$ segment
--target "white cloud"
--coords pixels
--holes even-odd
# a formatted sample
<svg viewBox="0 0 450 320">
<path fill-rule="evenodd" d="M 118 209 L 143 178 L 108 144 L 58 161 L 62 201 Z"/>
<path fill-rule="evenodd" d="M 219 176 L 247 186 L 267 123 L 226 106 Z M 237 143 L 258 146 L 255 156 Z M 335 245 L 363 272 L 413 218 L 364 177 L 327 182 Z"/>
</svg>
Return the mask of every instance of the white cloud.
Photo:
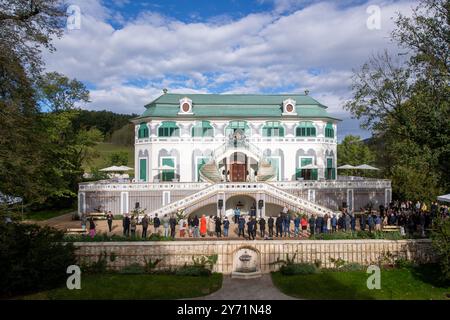
<svg viewBox="0 0 450 320">
<path fill-rule="evenodd" d="M 79 1 L 83 16 L 80 30 L 68 31 L 63 38 L 55 42 L 58 52 L 46 56 L 48 69 L 55 70 L 83 81 L 94 87 L 91 91 L 91 108 L 98 109 L 106 108 L 118 112 L 132 112 L 141 113 L 144 105 L 161 92 L 162 88 L 167 87 L 171 92 L 184 90 L 194 92 L 278 92 L 310 90 L 311 95 L 330 107 L 330 111 L 336 114 L 344 114 L 341 106 L 343 99 L 348 98 L 352 68 L 356 68 L 364 62 L 370 54 L 387 48 L 394 49 L 387 36 L 394 26 L 391 17 L 398 11 L 408 13 L 413 1 L 390 2 L 372 1 L 380 5 L 382 17 L 382 30 L 368 30 L 366 26 L 366 5 L 339 7 L 332 3 L 317 3 L 289 0 L 276 1 L 275 12 L 252 14 L 238 20 L 222 19 L 211 19 L 205 22 L 187 23 L 152 12 L 142 12 L 135 20 L 126 22 L 121 29 L 115 29 L 107 20 L 121 15 L 103 7 L 99 1 Z M 279 14 L 283 5 L 292 7 L 294 2 L 303 9 L 283 15 Z"/>
</svg>

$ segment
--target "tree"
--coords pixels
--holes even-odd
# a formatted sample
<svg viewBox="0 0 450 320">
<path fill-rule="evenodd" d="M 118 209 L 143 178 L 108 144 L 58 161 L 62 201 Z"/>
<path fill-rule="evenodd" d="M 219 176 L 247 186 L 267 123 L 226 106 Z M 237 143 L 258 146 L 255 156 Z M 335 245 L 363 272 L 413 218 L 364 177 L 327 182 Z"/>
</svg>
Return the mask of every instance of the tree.
<svg viewBox="0 0 450 320">
<path fill-rule="evenodd" d="M 115 165 L 119 166 L 124 165 L 125 167 L 128 163 L 128 153 L 124 151 L 121 151 L 117 152 L 113 152 L 109 157 L 109 161 L 110 165 Z"/>
<path fill-rule="evenodd" d="M 359 136 L 347 135 L 343 140 L 337 147 L 337 154 L 338 156 L 337 161 L 339 166 L 346 164 L 354 165 L 367 164 L 372 164 L 375 160 L 375 155 L 365 143 L 361 140 Z M 351 175 L 362 174 L 355 170 L 345 170 L 345 173 Z"/>
<path fill-rule="evenodd" d="M 75 79 L 70 79 L 56 72 L 50 72 L 52 73 L 47 73 L 40 77 L 37 82 L 37 92 L 38 96 L 37 98 L 41 106 L 45 107 L 51 111 L 59 111 L 70 110 L 80 106 L 80 104 L 89 102 L 89 92 L 81 82 Z"/>
<path fill-rule="evenodd" d="M 431 200 L 439 193 L 450 190 L 450 124 L 449 85 L 450 11 L 449 1 L 422 0 L 410 18 L 399 15 L 396 21 L 396 28 L 392 35 L 402 49 L 407 50 L 408 60 L 395 61 L 387 52 L 371 57 L 368 62 L 355 72 L 353 79 L 353 98 L 345 104 L 345 108 L 362 121 L 363 126 L 371 129 L 375 140 L 383 140 L 384 147 L 376 155 L 383 161 L 385 176 L 393 180 L 393 191 L 398 197 Z"/>
</svg>

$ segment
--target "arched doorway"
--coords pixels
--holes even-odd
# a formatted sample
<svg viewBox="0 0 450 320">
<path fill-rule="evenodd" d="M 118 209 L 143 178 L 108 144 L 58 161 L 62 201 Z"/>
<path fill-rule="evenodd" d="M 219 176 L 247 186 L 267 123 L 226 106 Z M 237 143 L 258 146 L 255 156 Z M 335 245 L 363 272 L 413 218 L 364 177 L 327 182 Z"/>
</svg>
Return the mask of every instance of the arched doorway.
<svg viewBox="0 0 450 320">
<path fill-rule="evenodd" d="M 237 151 L 230 153 L 226 154 L 223 158 L 218 164 L 219 168 L 219 172 L 225 177 L 227 182 L 239 182 L 254 181 L 257 173 L 258 167 L 258 160 L 257 160 L 243 152 Z"/>
<path fill-rule="evenodd" d="M 241 214 L 242 215 L 248 215 L 252 206 L 255 205 L 256 207 L 256 199 L 253 197 L 249 195 L 234 195 L 232 196 L 227 198 L 225 206 L 225 214 L 230 217 L 234 215 L 234 210 L 236 207 L 240 208 Z"/>
</svg>

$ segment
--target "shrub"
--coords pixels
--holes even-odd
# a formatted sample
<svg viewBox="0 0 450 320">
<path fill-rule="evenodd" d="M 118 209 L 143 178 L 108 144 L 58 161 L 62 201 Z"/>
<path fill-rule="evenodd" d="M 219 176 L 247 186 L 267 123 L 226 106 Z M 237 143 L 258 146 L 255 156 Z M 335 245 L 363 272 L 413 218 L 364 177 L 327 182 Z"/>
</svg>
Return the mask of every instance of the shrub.
<svg viewBox="0 0 450 320">
<path fill-rule="evenodd" d="M 450 218 L 439 218 L 434 221 L 433 225 L 433 229 L 431 233 L 432 245 L 436 253 L 441 270 L 442 280 L 446 281 L 450 280 Z"/>
<path fill-rule="evenodd" d="M 145 272 L 148 273 L 153 273 L 156 267 L 162 260 L 163 259 L 155 259 L 154 261 L 151 259 L 148 260 L 144 257 L 145 264 L 144 269 Z"/>
<path fill-rule="evenodd" d="M 310 263 L 297 263 L 293 264 L 289 264 L 281 266 L 280 271 L 283 275 L 290 275 L 309 274 L 314 274 L 319 272 L 319 268 L 314 264 Z"/>
<path fill-rule="evenodd" d="M 201 266 L 191 265 L 185 265 L 175 271 L 175 275 L 182 276 L 210 276 L 211 274 L 211 270 Z"/>
<path fill-rule="evenodd" d="M 145 271 L 145 267 L 137 263 L 133 263 L 123 268 L 119 271 L 119 273 L 124 274 L 143 274 Z"/>
<path fill-rule="evenodd" d="M 66 282 L 67 275 L 66 271 L 68 266 L 76 264 L 75 249 L 72 244 L 66 244 L 62 242 L 63 238 L 63 233 L 57 230 L 47 227 L 41 227 L 37 225 L 14 223 L 0 223 L 0 296 L 9 296 L 36 291 L 51 289 L 62 285 Z"/>
<path fill-rule="evenodd" d="M 99 274 L 107 272 L 107 255 L 106 251 L 103 251 L 98 257 L 97 261 L 90 263 L 82 263 L 81 268 L 83 273 L 95 274 Z"/>
</svg>

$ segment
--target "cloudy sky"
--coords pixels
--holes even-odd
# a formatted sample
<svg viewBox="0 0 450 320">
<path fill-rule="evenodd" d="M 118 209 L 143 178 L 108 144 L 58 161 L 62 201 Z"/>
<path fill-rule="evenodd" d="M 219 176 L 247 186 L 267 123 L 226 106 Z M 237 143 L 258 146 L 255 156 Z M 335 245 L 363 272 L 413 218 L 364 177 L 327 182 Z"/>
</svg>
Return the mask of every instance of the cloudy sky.
<svg viewBox="0 0 450 320">
<path fill-rule="evenodd" d="M 344 120 L 340 127 L 340 138 L 349 133 L 369 137 L 370 133 L 360 129 L 358 121 L 353 119 L 341 108 L 344 100 L 350 98 L 352 70 L 358 68 L 370 55 L 388 49 L 395 53 L 397 49 L 388 36 L 394 25 L 392 18 L 399 12 L 408 15 L 416 3 L 410 0 L 371 1 L 357 0 L 326 1 L 304 0 L 170 0 L 143 1 L 133 0 L 67 0 L 67 4 L 77 5 L 80 10 L 80 29 L 67 29 L 61 39 L 55 40 L 56 52 L 45 56 L 48 70 L 60 72 L 84 82 L 91 92 L 91 103 L 84 108 L 96 110 L 109 110 L 120 113 L 143 113 L 144 105 L 161 94 L 163 88 L 168 88 L 169 92 L 230 93 L 302 93 L 307 88 L 313 97 L 329 107 L 330 113 Z M 368 27 L 367 21 L 374 22 L 374 5 L 380 9 L 380 28 Z"/>
</svg>

